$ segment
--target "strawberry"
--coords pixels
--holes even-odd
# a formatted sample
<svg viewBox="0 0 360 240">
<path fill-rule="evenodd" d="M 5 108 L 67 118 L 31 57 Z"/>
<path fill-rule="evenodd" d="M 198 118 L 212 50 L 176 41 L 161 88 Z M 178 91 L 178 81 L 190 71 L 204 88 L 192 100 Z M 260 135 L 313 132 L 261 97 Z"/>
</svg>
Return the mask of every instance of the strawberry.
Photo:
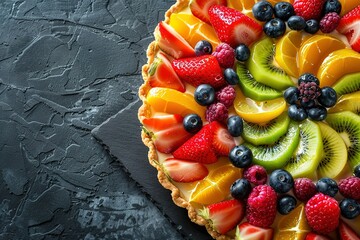
<svg viewBox="0 0 360 240">
<path fill-rule="evenodd" d="M 345 222 L 341 221 L 340 222 L 339 227 L 340 239 L 343 240 L 360 240 L 360 236 L 348 225 Z"/>
<path fill-rule="evenodd" d="M 193 15 L 205 22 L 210 23 L 208 11 L 211 6 L 215 4 L 224 5 L 228 4 L 227 3 L 227 0 L 192 0 L 189 6 L 191 11 Z"/>
<path fill-rule="evenodd" d="M 173 57 L 177 59 L 178 58 L 188 57 L 195 56 L 195 52 L 194 50 L 184 38 L 178 33 L 169 25 L 164 22 L 160 22 L 155 32 L 155 37 L 161 50 L 162 50 Z"/>
<path fill-rule="evenodd" d="M 210 21 L 217 34 L 218 38 L 223 42 L 228 43 L 231 47 L 236 48 L 238 45 L 243 44 L 250 45 L 261 37 L 263 30 L 261 25 L 251 18 L 245 15 L 237 10 L 224 6 L 218 5 L 212 5 L 209 10 Z"/>
<path fill-rule="evenodd" d="M 177 182 L 180 182 L 187 183 L 196 181 L 201 180 L 207 176 L 208 174 L 208 170 L 203 164 L 195 162 L 191 162 L 177 159 L 173 158 L 169 158 L 164 161 L 162 165 L 167 175 L 173 180 Z"/>
<path fill-rule="evenodd" d="M 313 19 L 320 20 L 322 14 L 322 10 L 325 2 L 327 0 L 295 0 L 293 4 L 293 5 L 296 15 L 303 17 L 306 20 Z"/>
<path fill-rule="evenodd" d="M 185 92 L 185 90 L 186 90 L 184 85 L 177 75 L 172 67 L 171 63 L 168 59 L 165 53 L 159 51 L 156 57 L 150 67 L 148 71 L 149 75 L 149 83 L 151 87 L 160 87 L 171 88 L 181 92 Z"/>
<path fill-rule="evenodd" d="M 305 240 L 331 240 L 328 237 L 314 233 L 315 232 L 309 232 L 306 236 Z"/>
<path fill-rule="evenodd" d="M 221 234 L 225 234 L 236 226 L 243 219 L 245 212 L 245 208 L 243 203 L 237 200 L 234 199 L 230 200 L 225 200 L 225 201 L 209 205 L 200 211 L 200 216 L 209 221 L 213 229 Z"/>
<path fill-rule="evenodd" d="M 263 228 L 255 226 L 247 222 L 246 222 L 239 224 L 236 230 L 235 240 L 255 240 L 253 239 L 260 240 L 271 240 L 273 236 L 273 229 L 271 228 Z"/>
<path fill-rule="evenodd" d="M 227 129 L 223 127 L 217 122 L 213 123 L 213 125 L 217 127 L 212 128 L 214 129 L 214 137 L 213 141 L 212 146 L 217 154 L 217 155 L 222 156 L 228 156 L 232 148 L 235 147 L 235 143 L 234 139 L 230 134 Z"/>
<path fill-rule="evenodd" d="M 191 137 L 192 135 L 184 129 L 183 124 L 183 117 L 177 114 L 168 114 L 164 115 L 160 115 L 149 118 L 143 119 L 143 123 L 145 132 L 149 134 L 151 137 L 157 150 L 163 153 L 170 153 L 176 149 Z"/>
<path fill-rule="evenodd" d="M 213 87 L 218 89 L 227 84 L 224 78 L 222 70 L 215 56 L 209 55 L 203 55 L 203 56 L 187 58 L 178 59 L 173 61 L 172 65 L 175 71 L 181 80 L 185 81 L 196 87 L 202 84 L 209 84 Z"/>
<path fill-rule="evenodd" d="M 339 24 L 337 28 L 337 31 L 346 36 L 353 50 L 360 52 L 360 5 L 355 8 L 342 17 Z"/>
</svg>

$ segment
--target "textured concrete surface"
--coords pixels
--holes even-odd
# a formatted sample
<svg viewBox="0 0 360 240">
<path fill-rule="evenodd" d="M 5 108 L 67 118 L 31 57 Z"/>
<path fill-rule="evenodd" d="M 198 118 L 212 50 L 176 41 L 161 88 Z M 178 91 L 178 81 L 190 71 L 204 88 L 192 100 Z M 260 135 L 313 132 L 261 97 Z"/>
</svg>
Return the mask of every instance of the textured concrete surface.
<svg viewBox="0 0 360 240">
<path fill-rule="evenodd" d="M 91 131 L 109 118 L 137 100 L 137 89 L 141 82 L 141 67 L 146 60 L 145 50 L 153 38 L 151 34 L 158 21 L 163 18 L 164 12 L 175 1 L 148 0 L 4 0 L 0 4 L 0 208 L 0 239 L 183 239 L 178 230 L 164 217 L 162 212 L 147 198 L 114 158 L 92 137 Z"/>
</svg>

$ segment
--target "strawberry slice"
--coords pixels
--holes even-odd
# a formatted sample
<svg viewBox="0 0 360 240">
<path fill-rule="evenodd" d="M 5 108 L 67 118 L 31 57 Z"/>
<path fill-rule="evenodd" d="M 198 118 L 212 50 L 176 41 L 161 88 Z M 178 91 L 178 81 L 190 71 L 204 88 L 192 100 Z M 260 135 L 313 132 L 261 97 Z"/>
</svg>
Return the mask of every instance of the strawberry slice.
<svg viewBox="0 0 360 240">
<path fill-rule="evenodd" d="M 190 9 L 193 15 L 205 22 L 210 23 L 208 11 L 211 6 L 216 4 L 221 5 L 225 5 L 227 4 L 227 0 L 192 0 L 190 3 Z"/>
<path fill-rule="evenodd" d="M 184 85 L 175 72 L 171 64 L 171 63 L 166 56 L 166 54 L 162 52 L 158 52 L 158 53 L 152 64 L 149 69 L 148 74 L 149 72 L 149 83 L 151 87 L 160 87 L 171 88 L 181 92 L 185 92 L 185 90 L 186 90 Z"/>
<path fill-rule="evenodd" d="M 143 119 L 144 131 L 150 135 L 154 144 L 158 151 L 165 153 L 171 153 L 189 139 L 192 135 L 184 129 L 183 124 L 183 117 L 177 114 L 168 114 L 164 115 L 160 115 L 149 118 Z"/>
<path fill-rule="evenodd" d="M 245 208 L 243 203 L 237 200 L 233 199 L 232 200 L 228 200 L 210 205 L 206 207 L 200 211 L 200 216 L 209 221 L 213 229 L 221 234 L 225 234 L 229 231 L 236 227 L 243 218 L 245 214 Z"/>
<path fill-rule="evenodd" d="M 255 226 L 247 222 L 245 222 L 237 226 L 235 240 L 255 240 L 253 239 L 260 240 L 271 240 L 273 236 L 273 229 L 271 228 L 264 228 Z"/>
<path fill-rule="evenodd" d="M 340 222 L 339 227 L 339 231 L 341 240 L 360 240 L 360 236 L 356 234 L 356 232 L 348 225 L 345 222 L 341 221 Z"/>
<path fill-rule="evenodd" d="M 227 43 L 235 48 L 240 44 L 250 45 L 261 37 L 263 30 L 261 25 L 251 18 L 245 15 L 237 10 L 224 6 L 218 5 L 212 5 L 209 10 L 210 21 L 216 32 L 219 39 L 223 42 Z"/>
<path fill-rule="evenodd" d="M 196 181 L 201 180 L 207 176 L 208 174 L 208 170 L 203 164 L 195 162 L 191 162 L 177 159 L 173 158 L 169 158 L 164 161 L 162 165 L 166 174 L 173 180 L 177 182 L 180 182 L 187 183 Z"/>
<path fill-rule="evenodd" d="M 157 41 L 160 48 L 161 49 L 168 54 L 177 59 L 180 58 L 195 56 L 195 52 L 194 50 L 186 40 L 169 25 L 162 21 L 158 25 L 155 35 L 155 37 Z"/>
<path fill-rule="evenodd" d="M 350 45 L 351 45 L 352 49 L 358 52 L 360 52 L 360 5 L 355 8 L 342 17 L 337 28 L 337 31 L 346 36 Z"/>
<path fill-rule="evenodd" d="M 307 234 L 305 240 L 331 240 L 328 237 L 314 233 L 315 232 L 311 232 Z"/>
<path fill-rule="evenodd" d="M 203 56 L 188 58 L 177 59 L 172 62 L 172 65 L 175 71 L 182 81 L 187 82 L 196 87 L 202 84 L 209 84 L 215 88 L 220 88 L 226 85 L 226 82 L 223 75 L 223 72 L 215 56 L 209 55 L 203 55 Z"/>
<path fill-rule="evenodd" d="M 228 130 L 221 125 L 220 123 L 214 121 L 213 126 L 214 137 L 212 145 L 215 151 L 218 156 L 228 156 L 230 152 L 231 149 L 236 146 L 234 139 L 230 134 Z"/>
</svg>

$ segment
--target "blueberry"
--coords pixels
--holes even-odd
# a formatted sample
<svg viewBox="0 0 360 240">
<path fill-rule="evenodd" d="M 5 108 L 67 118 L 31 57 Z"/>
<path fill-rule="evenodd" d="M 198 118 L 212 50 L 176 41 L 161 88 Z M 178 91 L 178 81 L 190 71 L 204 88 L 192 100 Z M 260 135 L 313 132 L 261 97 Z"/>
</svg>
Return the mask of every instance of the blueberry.
<svg viewBox="0 0 360 240">
<path fill-rule="evenodd" d="M 317 107 L 313 107 L 309 109 L 308 109 L 307 113 L 309 118 L 315 121 L 322 121 L 326 119 L 327 115 L 327 109 L 325 107 L 321 106 L 315 106 Z"/>
<path fill-rule="evenodd" d="M 235 71 L 231 68 L 226 68 L 224 71 L 224 77 L 226 81 L 229 85 L 235 85 L 239 83 L 239 77 Z"/>
<path fill-rule="evenodd" d="M 289 191 L 293 188 L 294 182 L 293 178 L 291 174 L 285 170 L 281 169 L 276 169 L 278 170 L 273 171 L 270 175 L 269 185 L 278 193 L 285 193 Z"/>
<path fill-rule="evenodd" d="M 286 89 L 283 95 L 284 95 L 284 97 L 285 101 L 289 104 L 294 104 L 298 101 L 300 92 L 299 93 L 299 89 L 296 87 L 290 87 Z"/>
<path fill-rule="evenodd" d="M 250 50 L 247 45 L 243 44 L 240 44 L 240 45 L 236 47 L 235 52 L 235 58 L 239 61 L 247 61 L 249 59 L 250 55 Z"/>
<path fill-rule="evenodd" d="M 209 105 L 213 103 L 215 99 L 215 91 L 213 87 L 211 85 L 207 84 L 200 84 L 196 89 L 194 93 L 194 97 L 197 103 L 203 106 L 205 106 Z"/>
<path fill-rule="evenodd" d="M 253 156 L 252 151 L 247 147 L 243 145 L 237 145 L 230 151 L 229 155 L 229 159 L 232 164 L 236 167 L 241 168 L 245 168 L 250 166 L 252 162 Z"/>
<path fill-rule="evenodd" d="M 293 16 L 292 16 L 288 19 L 287 24 L 290 29 L 299 31 L 304 29 L 306 26 L 306 22 L 304 18 L 300 16 L 295 15 Z"/>
<path fill-rule="evenodd" d="M 353 199 L 345 198 L 339 204 L 342 216 L 348 219 L 353 219 L 360 215 L 360 205 L 357 201 Z"/>
<path fill-rule="evenodd" d="M 186 131 L 191 133 L 195 133 L 197 132 L 202 128 L 203 124 L 202 120 L 199 115 L 195 114 L 189 114 L 185 116 L 183 120 L 183 125 Z"/>
<path fill-rule="evenodd" d="M 331 12 L 337 12 L 335 13 L 340 14 L 342 6 L 340 2 L 337 0 L 327 0 L 324 5 L 323 8 L 323 15 L 324 15 Z"/>
<path fill-rule="evenodd" d="M 229 132 L 231 136 L 235 137 L 239 137 L 242 134 L 243 130 L 243 122 L 242 118 L 236 115 L 229 117 L 227 121 L 227 127 Z"/>
<path fill-rule="evenodd" d="M 316 187 L 318 191 L 322 193 L 330 196 L 333 197 L 337 194 L 338 190 L 338 186 L 335 180 L 334 180 L 330 178 L 325 177 L 320 179 L 319 179 L 317 183 L 316 182 Z"/>
<path fill-rule="evenodd" d="M 280 214 L 285 215 L 289 214 L 296 206 L 297 202 L 296 198 L 290 195 L 287 194 L 280 197 L 279 198 L 277 202 L 277 209 Z"/>
<path fill-rule="evenodd" d="M 298 105 L 292 104 L 294 105 L 290 105 L 288 109 L 288 116 L 292 119 L 296 121 L 301 121 L 305 120 L 308 116 L 307 117 L 307 113 L 305 109 L 301 107 L 296 106 Z"/>
<path fill-rule="evenodd" d="M 279 18 L 284 21 L 288 20 L 291 16 L 295 15 L 294 8 L 292 4 L 287 2 L 279 2 L 274 5 L 274 12 L 276 17 Z"/>
<path fill-rule="evenodd" d="M 197 42 L 197 45 L 196 43 L 194 50 L 195 48 L 195 52 L 196 56 L 208 55 L 212 53 L 212 47 L 211 43 L 205 40 L 200 40 L 202 41 Z"/>
<path fill-rule="evenodd" d="M 231 196 L 239 200 L 243 200 L 247 198 L 251 191 L 251 186 L 250 182 L 246 179 L 245 178 L 241 178 L 237 180 L 231 185 L 230 190 Z"/>
<path fill-rule="evenodd" d="M 320 26 L 319 27 L 319 23 L 318 21 L 314 19 L 311 19 L 306 21 L 306 25 L 304 29 L 307 33 L 314 34 L 319 30 Z"/>
<path fill-rule="evenodd" d="M 317 99 L 320 104 L 325 107 L 331 107 L 335 105 L 337 101 L 337 94 L 335 90 L 333 88 L 329 87 L 325 87 L 321 89 L 321 94 Z"/>
<path fill-rule="evenodd" d="M 278 18 L 274 18 L 265 23 L 263 29 L 266 35 L 273 38 L 277 38 L 284 35 L 285 31 L 286 31 L 286 27 L 285 22 Z"/>
<path fill-rule="evenodd" d="M 315 82 L 318 86 L 320 83 L 320 82 L 318 78 L 314 75 L 310 73 L 305 73 L 301 75 L 298 79 L 298 85 L 299 85 L 304 82 L 306 83 L 311 82 Z"/>
<path fill-rule="evenodd" d="M 359 177 L 360 179 L 360 165 L 357 165 L 354 169 L 354 176 Z"/>
<path fill-rule="evenodd" d="M 316 106 L 316 104 L 315 100 L 311 99 L 307 101 L 304 101 L 302 98 L 300 101 L 300 104 L 303 108 L 308 109 L 312 108 Z"/>
<path fill-rule="evenodd" d="M 262 21 L 264 22 L 269 20 L 272 18 L 274 11 L 272 6 L 269 2 L 265 1 L 260 1 L 253 5 L 252 11 L 254 16 L 257 20 Z"/>
</svg>

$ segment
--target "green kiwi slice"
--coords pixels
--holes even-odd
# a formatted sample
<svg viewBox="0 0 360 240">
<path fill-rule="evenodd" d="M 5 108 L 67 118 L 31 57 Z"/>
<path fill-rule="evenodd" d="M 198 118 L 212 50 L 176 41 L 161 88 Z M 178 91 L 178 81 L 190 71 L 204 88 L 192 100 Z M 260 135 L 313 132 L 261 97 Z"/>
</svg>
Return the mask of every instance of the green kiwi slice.
<svg viewBox="0 0 360 240">
<path fill-rule="evenodd" d="M 326 121 L 341 137 L 344 141 L 347 148 L 348 156 L 348 161 L 352 169 L 360 164 L 360 117 L 354 113 L 349 111 L 348 111 L 338 113 L 328 114 Z"/>
<path fill-rule="evenodd" d="M 291 157 L 296 148 L 299 143 L 299 125 L 291 120 L 287 133 L 283 136 L 276 142 L 270 145 L 260 145 L 256 146 L 249 143 L 243 144 L 248 147 L 252 151 L 253 155 L 253 160 L 254 164 L 261 165 L 269 171 L 277 169 L 282 168 Z"/>
<path fill-rule="evenodd" d="M 320 128 L 322 138 L 323 146 L 323 155 L 317 168 L 317 172 L 318 178 L 328 177 L 333 178 L 337 177 L 342 171 L 345 167 L 347 162 L 347 149 L 345 144 L 339 134 L 332 128 L 326 124 L 321 122 L 317 123 Z"/>
<path fill-rule="evenodd" d="M 284 169 L 291 173 L 294 178 L 305 177 L 313 177 L 319 163 L 322 157 L 323 153 L 323 145 L 320 128 L 314 121 L 306 120 L 300 124 L 300 142 L 293 156 L 286 165 Z"/>
<path fill-rule="evenodd" d="M 360 72 L 355 73 L 349 74 L 348 74 L 339 79 L 333 87 L 333 89 L 337 92 L 338 96 L 340 96 L 346 94 L 355 92 L 360 90 Z"/>
<path fill-rule="evenodd" d="M 291 79 L 284 70 L 278 67 L 273 64 L 275 51 L 275 46 L 273 42 L 270 38 L 266 37 L 256 43 L 255 43 L 251 49 L 251 55 L 249 59 L 246 63 L 249 70 L 252 75 L 256 81 L 278 90 L 284 90 L 289 87 L 294 85 Z"/>
<path fill-rule="evenodd" d="M 238 63 L 236 65 L 236 71 L 240 79 L 239 84 L 240 87 L 245 96 L 252 98 L 253 100 L 260 101 L 269 100 L 277 98 L 282 96 L 282 92 L 272 88 L 255 80 L 251 73 L 249 71 L 244 64 Z"/>
<path fill-rule="evenodd" d="M 274 144 L 282 136 L 287 132 L 290 123 L 290 119 L 286 111 L 278 117 L 263 125 L 259 125 L 254 123 L 243 121 L 243 129 L 242 138 L 254 145 L 265 145 Z"/>
</svg>

